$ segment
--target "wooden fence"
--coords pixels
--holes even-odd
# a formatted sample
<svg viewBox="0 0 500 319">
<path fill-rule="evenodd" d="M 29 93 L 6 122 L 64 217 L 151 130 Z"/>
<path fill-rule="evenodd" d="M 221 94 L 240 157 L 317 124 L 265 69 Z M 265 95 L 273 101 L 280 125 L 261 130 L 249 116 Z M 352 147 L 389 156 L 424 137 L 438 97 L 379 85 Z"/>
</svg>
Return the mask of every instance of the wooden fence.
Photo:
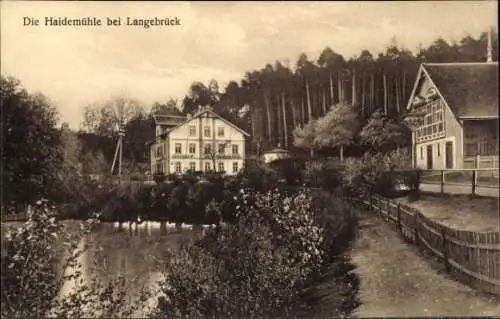
<svg viewBox="0 0 500 319">
<path fill-rule="evenodd" d="M 430 169 L 421 171 L 421 183 L 430 184 L 435 184 L 440 185 L 441 193 L 445 193 L 444 189 L 446 185 L 455 186 L 466 187 L 470 188 L 471 195 L 477 195 L 478 188 L 499 189 L 500 186 L 499 181 L 499 169 L 493 168 L 475 168 L 471 169 L 444 169 L 438 170 Z"/>
<path fill-rule="evenodd" d="M 383 219 L 394 225 L 405 240 L 414 244 L 419 248 L 429 252 L 440 259 L 443 263 L 447 272 L 458 274 L 471 285 L 484 291 L 500 296 L 500 232 L 473 232 L 453 229 L 431 220 L 414 208 L 377 195 L 361 200 L 362 205 L 380 214 Z"/>
</svg>

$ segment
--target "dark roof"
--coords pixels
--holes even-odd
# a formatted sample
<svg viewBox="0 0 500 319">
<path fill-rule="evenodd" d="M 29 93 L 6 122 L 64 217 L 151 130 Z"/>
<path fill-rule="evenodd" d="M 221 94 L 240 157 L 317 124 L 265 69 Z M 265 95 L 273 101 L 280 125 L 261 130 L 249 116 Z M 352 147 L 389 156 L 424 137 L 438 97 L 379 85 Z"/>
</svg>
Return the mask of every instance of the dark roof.
<svg viewBox="0 0 500 319">
<path fill-rule="evenodd" d="M 186 117 L 182 115 L 177 115 L 162 113 L 155 113 L 153 116 L 156 124 L 162 125 L 175 126 L 185 121 L 186 121 Z"/>
<path fill-rule="evenodd" d="M 498 91 L 499 87 L 498 82 L 498 63 L 448 63 L 424 64 L 423 66 L 449 106 L 458 118 L 467 117 L 498 116 Z"/>
</svg>

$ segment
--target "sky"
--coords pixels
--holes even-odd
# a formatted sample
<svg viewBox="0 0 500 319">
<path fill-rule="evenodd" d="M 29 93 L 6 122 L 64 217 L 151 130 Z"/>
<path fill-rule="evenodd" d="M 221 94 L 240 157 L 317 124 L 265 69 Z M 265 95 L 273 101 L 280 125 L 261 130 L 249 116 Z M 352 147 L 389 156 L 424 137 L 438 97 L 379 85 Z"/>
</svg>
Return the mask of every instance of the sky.
<svg viewBox="0 0 500 319">
<path fill-rule="evenodd" d="M 221 88 L 231 80 L 240 81 L 246 71 L 259 69 L 277 60 L 288 61 L 293 66 L 302 51 L 315 60 L 326 46 L 348 58 L 360 53 L 361 49 L 367 49 L 375 55 L 384 50 L 394 37 L 401 46 L 414 51 L 420 45 L 426 46 L 440 36 L 447 40 L 458 40 L 468 34 L 475 37 L 490 27 L 497 27 L 497 1 L 487 1 L 345 2 L 176 2 L 47 2 L 1 1 L 1 74 L 19 79 L 28 92 L 40 92 L 49 97 L 59 111 L 60 119 L 76 130 L 80 125 L 84 106 L 90 103 L 98 103 L 120 95 L 140 100 L 148 109 L 154 101 L 165 102 L 171 97 L 181 100 L 187 93 L 191 82 L 201 81 L 207 84 L 212 79 L 217 79 Z M 106 24 L 106 18 L 121 18 L 122 26 L 95 26 L 77 27 L 44 25 L 44 17 L 99 18 Z M 139 26 L 124 26 L 126 18 L 179 18 L 180 26 L 154 26 L 147 29 Z M 40 26 L 23 25 L 24 17 L 40 19 Z"/>
</svg>

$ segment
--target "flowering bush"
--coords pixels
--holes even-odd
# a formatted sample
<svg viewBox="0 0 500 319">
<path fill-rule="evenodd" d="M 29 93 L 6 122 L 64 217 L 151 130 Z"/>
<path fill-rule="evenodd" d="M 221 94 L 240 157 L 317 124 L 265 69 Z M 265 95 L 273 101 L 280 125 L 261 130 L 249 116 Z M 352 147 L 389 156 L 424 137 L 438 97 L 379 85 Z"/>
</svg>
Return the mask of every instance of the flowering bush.
<svg viewBox="0 0 500 319">
<path fill-rule="evenodd" d="M 360 194 L 376 192 L 378 193 L 383 192 L 389 193 L 393 190 L 396 183 L 405 182 L 407 178 L 403 176 L 405 174 L 399 174 L 389 173 L 395 170 L 404 170 L 408 171 L 411 166 L 408 151 L 399 149 L 387 154 L 377 153 L 365 153 L 362 158 L 347 158 L 343 172 L 343 179 L 345 186 L 353 192 Z M 411 181 L 411 184 L 417 184 L 419 182 Z"/>
<path fill-rule="evenodd" d="M 173 257 L 172 261 L 165 274 L 166 278 L 163 287 L 165 297 L 160 299 L 155 317 L 241 317 L 286 316 L 292 313 L 294 304 L 301 292 L 301 284 L 320 266 L 324 252 L 322 246 L 324 234 L 322 228 L 317 225 L 311 207 L 311 198 L 307 192 L 302 191 L 292 197 L 284 196 L 275 190 L 262 194 L 243 189 L 234 196 L 236 218 L 234 223 L 222 225 L 207 233 L 196 246 L 184 248 L 179 255 Z"/>
<path fill-rule="evenodd" d="M 21 227 L 11 227 L 2 239 L 2 252 L 1 265 L 2 269 L 1 306 L 1 317 L 10 318 L 45 317 L 49 314 L 57 318 L 126 316 L 131 314 L 136 305 L 129 307 L 128 300 L 125 295 L 123 280 L 114 281 L 106 285 L 98 282 L 94 277 L 84 281 L 79 258 L 87 247 L 81 247 L 80 242 L 97 224 L 97 216 L 79 224 L 79 228 L 62 224 L 51 216 L 51 211 L 46 200 L 40 200 L 28 213 L 28 219 Z M 57 297 L 64 283 L 69 281 L 76 283 L 76 289 L 65 296 Z M 64 269 L 72 269 L 75 271 L 65 273 Z M 145 291 L 143 296 L 147 295 Z"/>
</svg>

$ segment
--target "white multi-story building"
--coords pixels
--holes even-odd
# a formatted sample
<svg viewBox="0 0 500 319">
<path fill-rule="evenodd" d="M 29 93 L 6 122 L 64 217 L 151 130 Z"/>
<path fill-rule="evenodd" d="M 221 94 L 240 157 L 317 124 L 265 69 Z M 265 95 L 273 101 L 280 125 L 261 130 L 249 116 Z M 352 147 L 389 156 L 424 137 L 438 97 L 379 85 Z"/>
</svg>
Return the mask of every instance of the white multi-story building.
<svg viewBox="0 0 500 319">
<path fill-rule="evenodd" d="M 213 171 L 224 172 L 228 175 L 236 175 L 243 167 L 245 156 L 245 137 L 250 135 L 230 122 L 221 117 L 211 110 L 205 109 L 188 118 L 170 115 L 155 115 L 156 137 L 150 147 L 151 157 L 151 174 L 157 174 L 162 173 L 166 175 L 174 173 L 180 174 L 190 171 Z"/>
</svg>

